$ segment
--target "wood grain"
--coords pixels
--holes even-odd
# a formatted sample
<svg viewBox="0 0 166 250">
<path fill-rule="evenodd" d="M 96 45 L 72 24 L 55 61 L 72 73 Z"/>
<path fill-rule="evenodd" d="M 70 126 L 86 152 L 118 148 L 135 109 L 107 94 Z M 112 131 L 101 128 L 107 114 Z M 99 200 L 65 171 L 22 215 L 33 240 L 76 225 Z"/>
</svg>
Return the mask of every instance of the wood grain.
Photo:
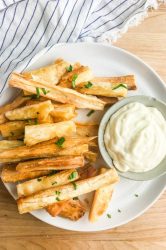
<svg viewBox="0 0 166 250">
<path fill-rule="evenodd" d="M 56 228 L 46 224 L 38 220 L 29 214 L 23 215 L 18 214 L 15 202 L 4 187 L 2 183 L 0 183 L 0 249 L 7 250 L 20 250 L 24 249 L 39 250 L 48 249 L 67 250 L 82 250 L 86 249 L 105 250 L 109 249 L 114 250 L 162 250 L 166 249 L 166 194 L 163 194 L 159 200 L 143 215 L 131 222 L 121 227 L 111 230 L 98 233 L 79 233 L 71 231 L 67 231 Z M 143 21 L 139 26 L 132 28 L 125 34 L 118 41 L 115 45 L 125 49 L 135 54 L 141 58 L 158 72 L 162 78 L 166 81 L 166 67 L 165 63 L 166 59 L 166 6 L 162 5 L 159 9 L 150 13 L 148 18 Z"/>
</svg>

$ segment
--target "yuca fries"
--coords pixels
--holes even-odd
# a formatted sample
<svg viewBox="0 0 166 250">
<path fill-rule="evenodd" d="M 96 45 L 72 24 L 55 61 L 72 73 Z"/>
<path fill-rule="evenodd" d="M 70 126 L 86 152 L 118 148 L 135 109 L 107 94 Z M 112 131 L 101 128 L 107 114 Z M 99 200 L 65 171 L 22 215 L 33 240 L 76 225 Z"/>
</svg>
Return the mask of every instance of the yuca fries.
<svg viewBox="0 0 166 250">
<path fill-rule="evenodd" d="M 46 209 L 46 210 L 50 215 L 54 217 L 58 215 L 71 220 L 76 221 L 82 217 L 83 217 L 86 211 L 86 209 L 84 205 L 79 199 L 75 200 L 73 199 L 72 199 L 65 201 L 61 201 L 52 205 L 49 205 Z"/>
<path fill-rule="evenodd" d="M 63 105 L 54 105 L 54 110 L 50 113 L 53 118 L 54 122 L 65 121 L 65 120 L 69 120 L 75 117 L 76 116 L 75 107 L 74 105 L 70 104 L 63 104 L 65 105 L 61 104 Z"/>
<path fill-rule="evenodd" d="M 1 151 L 12 148 L 18 147 L 24 145 L 23 141 L 17 140 L 10 140 L 12 141 L 6 140 L 1 140 L 0 143 L 0 151 Z"/>
<path fill-rule="evenodd" d="M 119 87 L 115 89 L 114 89 L 118 84 L 114 86 L 112 83 L 106 82 L 93 82 L 91 87 L 90 88 L 86 88 L 86 87 L 88 83 L 86 82 L 82 83 L 80 83 L 80 84 L 76 86 L 76 90 L 81 93 L 91 95 L 110 97 L 124 97 L 126 96 L 128 91 L 127 88 L 123 87 Z M 121 85 L 124 86 L 126 85 Z"/>
<path fill-rule="evenodd" d="M 98 134 L 98 129 L 99 125 L 97 124 L 80 123 L 79 123 L 76 123 L 76 125 L 77 135 L 85 137 L 83 136 L 97 136 Z"/>
<path fill-rule="evenodd" d="M 59 85 L 67 88 L 71 88 L 73 87 L 72 84 L 73 79 L 76 75 L 75 84 L 76 85 L 83 82 L 88 81 L 89 81 L 93 78 L 93 74 L 91 69 L 89 67 L 85 66 L 80 66 L 80 67 L 75 69 L 70 72 L 65 72 L 67 73 L 63 75 L 60 81 Z"/>
<path fill-rule="evenodd" d="M 23 198 L 18 199 L 17 202 L 20 215 L 21 214 L 45 207 L 59 201 L 60 200 L 67 200 L 80 195 L 91 192 L 103 186 L 108 184 L 112 184 L 118 181 L 118 175 L 115 169 L 111 169 L 106 172 L 97 176 L 84 180 L 77 181 L 76 180 L 75 185 L 69 184 L 62 186 L 57 187 L 53 187 L 44 191 L 40 191 L 39 193 Z"/>
<path fill-rule="evenodd" d="M 105 106 L 111 106 L 120 100 L 120 98 L 116 97 L 110 97 L 98 96 L 98 100 L 99 99 L 105 102 Z"/>
<path fill-rule="evenodd" d="M 21 172 L 44 170 L 60 170 L 73 168 L 76 166 L 83 167 L 84 165 L 84 157 L 82 156 L 60 156 L 62 157 L 47 158 L 35 160 L 28 161 L 24 162 L 20 162 L 16 167 L 16 171 L 17 169 L 20 173 Z"/>
<path fill-rule="evenodd" d="M 9 149 L 2 152 L 0 152 L 0 163 L 4 163 L 9 162 L 7 163 L 28 159 L 39 158 L 43 158 L 57 156 L 66 155 L 80 155 L 88 151 L 88 144 L 92 139 L 93 141 L 94 137 L 80 137 L 82 138 L 76 137 L 68 137 L 63 144 L 63 147 L 59 147 L 59 146 L 55 144 L 57 142 L 56 138 L 54 141 L 54 139 L 50 141 L 40 143 L 36 145 L 30 146 L 25 146 L 17 147 L 17 149 Z"/>
<path fill-rule="evenodd" d="M 45 176 L 35 179 L 27 181 L 23 183 L 17 185 L 17 191 L 18 197 L 28 196 L 38 192 L 42 190 L 45 190 L 49 188 L 67 184 L 78 179 L 79 177 L 79 175 L 76 169 L 69 169 L 71 170 L 63 171 L 62 171 L 56 174 L 49 176 Z M 73 172 L 76 174 L 74 176 L 71 180 L 70 177 Z"/>
<path fill-rule="evenodd" d="M 50 124 L 44 124 L 28 126 L 25 126 L 25 133 L 24 142 L 27 146 L 31 146 L 40 142 L 46 141 L 54 138 L 57 137 L 71 136 L 75 134 L 76 132 L 76 126 L 74 122 L 72 121 L 64 121 L 66 122 L 62 122 Z"/>
<path fill-rule="evenodd" d="M 28 106 L 23 107 L 9 111 L 6 112 L 5 115 L 9 120 L 24 120 L 37 118 L 39 122 L 40 122 L 47 117 L 50 112 L 54 109 L 54 107 L 51 102 L 52 101 L 44 101 L 46 102 L 41 102 L 41 103 Z"/>
<path fill-rule="evenodd" d="M 119 83 L 126 84 L 128 88 L 128 90 L 135 90 L 137 88 L 136 83 L 135 76 L 133 75 L 124 75 L 126 76 L 110 77 L 96 77 L 93 79 L 92 80 L 92 84 L 93 82 L 96 83 L 110 83 L 115 86 L 116 85 L 121 84 Z"/>
<path fill-rule="evenodd" d="M 4 114 L 0 114 L 0 124 L 2 124 L 8 121 Z"/>
<path fill-rule="evenodd" d="M 40 95 L 48 98 L 49 99 L 63 103 L 73 104 L 74 105 L 78 108 L 87 108 L 95 110 L 103 110 L 104 108 L 105 103 L 97 98 L 97 97 L 85 95 L 78 92 L 72 89 L 66 88 L 64 88 L 60 86 L 51 86 L 49 87 L 42 83 L 36 82 L 25 78 L 20 74 L 13 73 L 9 81 L 9 85 L 13 87 L 19 88 L 30 92 L 35 94 L 36 92 L 36 87 L 40 88 L 41 89 L 46 87 L 47 94 L 46 95 L 41 91 Z"/>
<path fill-rule="evenodd" d="M 33 179 L 34 178 L 43 176 L 51 173 L 51 171 L 43 171 L 27 172 L 20 172 L 16 171 L 15 166 L 5 165 L 7 166 L 3 166 L 1 174 L 1 178 L 3 182 L 15 182 L 29 179 Z"/>
<path fill-rule="evenodd" d="M 89 220 L 92 222 L 96 222 L 99 218 L 106 210 L 107 209 L 112 196 L 114 185 L 115 184 L 110 184 L 103 186 L 96 190 L 94 196 L 92 204 L 89 215 Z M 100 174 L 104 173 L 109 170 L 105 168 L 101 168 L 100 170 Z"/>
<path fill-rule="evenodd" d="M 24 129 L 26 125 L 34 124 L 36 122 L 33 120 L 29 120 L 31 121 L 13 121 L 7 122 L 3 124 L 0 124 L 0 131 L 2 136 L 5 137 L 9 137 L 20 136 L 24 134 Z"/>
<path fill-rule="evenodd" d="M 62 59 L 57 59 L 53 64 L 34 70 L 28 72 L 24 72 L 23 75 L 30 79 L 32 79 L 36 81 L 50 85 L 56 85 L 59 81 L 62 76 L 63 76 L 66 71 L 66 69 L 70 64 Z"/>
<path fill-rule="evenodd" d="M 90 151 L 88 151 L 84 153 L 84 155 L 85 159 L 86 159 L 91 162 L 96 162 L 98 155 L 98 153 Z"/>
</svg>

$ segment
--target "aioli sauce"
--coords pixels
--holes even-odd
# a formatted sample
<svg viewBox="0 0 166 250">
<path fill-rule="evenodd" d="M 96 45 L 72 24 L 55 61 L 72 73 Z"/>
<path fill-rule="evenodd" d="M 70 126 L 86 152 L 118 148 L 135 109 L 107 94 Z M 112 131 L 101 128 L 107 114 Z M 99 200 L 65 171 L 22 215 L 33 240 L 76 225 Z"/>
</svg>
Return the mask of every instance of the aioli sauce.
<svg viewBox="0 0 166 250">
<path fill-rule="evenodd" d="M 156 167 L 164 158 L 166 154 L 166 122 L 160 111 L 155 108 L 146 106 L 138 102 L 134 102 L 126 105 L 113 114 L 108 123 L 105 131 L 104 138 L 105 145 L 107 150 L 109 154 L 113 160 L 114 166 L 118 169 L 123 172 L 129 171 L 136 172 L 145 172 L 150 170 Z"/>
</svg>

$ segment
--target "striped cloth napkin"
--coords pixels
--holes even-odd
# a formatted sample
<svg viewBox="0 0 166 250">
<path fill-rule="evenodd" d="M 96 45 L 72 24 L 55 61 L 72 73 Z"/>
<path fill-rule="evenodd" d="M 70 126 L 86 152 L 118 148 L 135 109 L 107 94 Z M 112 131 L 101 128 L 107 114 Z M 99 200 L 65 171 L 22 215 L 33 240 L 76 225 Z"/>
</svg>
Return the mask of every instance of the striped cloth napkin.
<svg viewBox="0 0 166 250">
<path fill-rule="evenodd" d="M 122 33 L 126 32 L 129 26 L 137 24 L 142 19 L 146 16 L 149 7 L 157 8 L 158 4 L 157 0 L 73 0 L 0 0 L 0 85 L 0 96 L 4 90 L 5 90 L 10 73 L 14 70 L 19 70 L 21 71 L 26 69 L 36 54 L 43 49 L 43 54 L 48 49 L 57 43 L 66 42 L 102 42 L 107 40 L 111 41 L 115 41 Z"/>
</svg>

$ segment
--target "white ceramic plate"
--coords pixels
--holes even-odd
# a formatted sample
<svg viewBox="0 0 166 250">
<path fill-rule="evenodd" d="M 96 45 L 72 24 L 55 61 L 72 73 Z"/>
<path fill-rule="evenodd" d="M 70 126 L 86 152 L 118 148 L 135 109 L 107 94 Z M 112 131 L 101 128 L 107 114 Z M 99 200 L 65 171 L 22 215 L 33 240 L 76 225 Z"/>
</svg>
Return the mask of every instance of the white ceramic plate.
<svg viewBox="0 0 166 250">
<path fill-rule="evenodd" d="M 30 65 L 29 69 L 33 69 L 53 62 L 56 58 L 61 57 L 72 62 L 78 61 L 85 65 L 91 66 L 96 76 L 117 76 L 129 74 L 135 74 L 138 85 L 138 90 L 129 95 L 142 94 L 153 96 L 162 101 L 166 101 L 166 86 L 157 74 L 149 67 L 139 59 L 133 55 L 121 49 L 115 47 L 98 44 L 77 43 L 75 44 L 60 44 L 53 47 L 44 54 L 38 57 L 37 61 L 33 61 L 33 65 Z M 60 228 L 77 231 L 97 231 L 114 228 L 130 221 L 142 214 L 144 212 L 157 200 L 164 189 L 166 181 L 166 175 L 153 180 L 144 182 L 139 182 L 121 178 L 120 183 L 116 186 L 110 206 L 105 214 L 100 219 L 97 223 L 90 223 L 88 220 L 88 213 L 83 218 L 76 222 L 65 219 L 59 217 L 53 218 L 43 210 L 34 211 L 32 215 L 45 222 Z M 86 115 L 88 111 L 86 110 L 80 112 L 78 120 L 85 121 L 89 119 L 96 120 L 100 119 L 103 113 L 101 112 L 96 112 L 89 118 Z M 0 104 L 8 101 L 15 91 L 7 89 L 0 99 Z M 11 184 L 4 184 L 12 196 L 16 199 L 16 194 L 15 185 Z M 107 213 L 111 214 L 111 219 L 107 218 Z M 121 212 L 118 212 L 119 208 Z M 136 193 L 138 197 L 135 196 Z"/>
</svg>

